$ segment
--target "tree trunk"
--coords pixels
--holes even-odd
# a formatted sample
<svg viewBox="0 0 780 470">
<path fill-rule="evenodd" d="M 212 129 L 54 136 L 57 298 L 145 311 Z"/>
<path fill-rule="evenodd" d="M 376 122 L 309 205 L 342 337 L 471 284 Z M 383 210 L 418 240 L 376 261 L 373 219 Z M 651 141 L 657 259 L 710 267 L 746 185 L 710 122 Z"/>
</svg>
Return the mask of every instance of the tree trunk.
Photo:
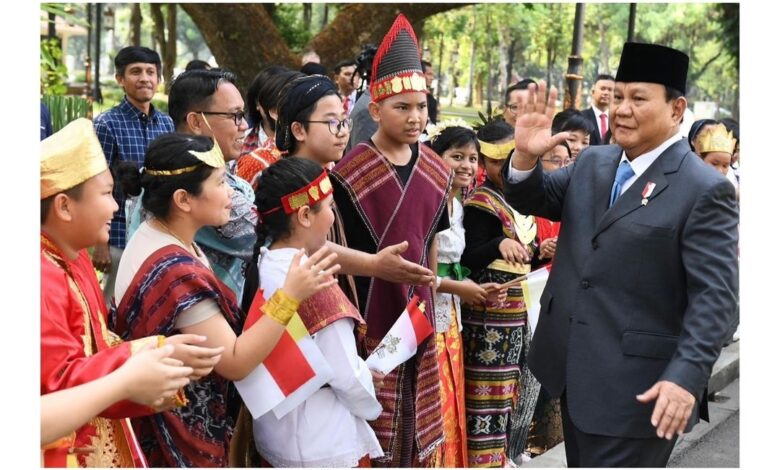
<svg viewBox="0 0 780 470">
<path fill-rule="evenodd" d="M 129 43 L 134 46 L 141 46 L 141 27 L 143 16 L 142 18 L 141 3 L 133 3 L 131 7 L 130 28 L 130 38 Z"/>
<path fill-rule="evenodd" d="M 516 45 L 518 40 L 515 38 L 513 38 L 510 43 L 508 50 L 508 60 L 506 66 L 506 79 L 504 92 L 511 85 L 513 74 L 514 61 Z"/>
<path fill-rule="evenodd" d="M 566 76 L 566 80 L 567 84 L 564 99 L 564 109 L 572 107 L 578 109 L 581 107 L 582 69 L 583 60 L 581 56 L 581 52 L 583 41 L 583 30 L 585 7 L 584 3 L 577 3 L 576 5 L 571 54 L 568 61 L 568 70 Z"/>
<path fill-rule="evenodd" d="M 378 45 L 394 21 L 398 13 L 403 12 L 417 32 L 422 30 L 422 23 L 429 16 L 463 6 L 463 4 L 429 3 L 405 4 L 373 3 L 352 3 L 343 5 L 337 16 L 316 36 L 308 43 L 308 48 L 315 50 L 320 56 L 322 64 L 330 70 L 338 61 L 348 57 L 356 57 L 359 53 L 362 45 L 370 42 Z"/>
<path fill-rule="evenodd" d="M 442 67 L 443 61 L 444 39 L 444 35 L 445 34 L 441 33 L 439 44 L 438 72 L 436 79 L 437 84 L 436 91 L 436 98 L 438 102 L 441 102 Z"/>
<path fill-rule="evenodd" d="M 600 57 L 601 61 L 600 66 L 596 72 L 599 73 L 611 74 L 610 65 L 609 67 L 610 52 L 609 39 L 607 36 L 607 26 L 604 24 L 603 15 L 599 15 L 599 20 L 598 24 L 600 40 Z M 603 4 L 598 7 L 604 8 Z M 596 80 L 594 76 L 592 80 Z"/>
<path fill-rule="evenodd" d="M 637 3 L 630 3 L 627 39 L 628 42 L 636 42 L 635 26 Z"/>
<path fill-rule="evenodd" d="M 173 80 L 174 69 L 176 64 L 177 55 L 177 33 L 176 29 L 177 17 L 177 4 L 170 2 L 167 6 L 167 28 L 166 47 L 164 51 L 163 62 L 163 72 L 165 80 L 165 89 L 167 93 Z"/>
<path fill-rule="evenodd" d="M 177 4 L 166 4 L 167 18 L 163 15 L 161 7 L 164 4 L 151 3 L 150 8 L 155 28 L 155 38 L 158 44 L 161 52 L 162 60 L 163 80 L 165 84 L 165 89 L 167 93 L 172 82 L 174 69 L 176 62 L 177 53 L 176 46 L 176 16 Z"/>
<path fill-rule="evenodd" d="M 312 3 L 303 3 L 303 16 L 304 30 L 308 31 L 311 29 L 312 17 Z"/>
<path fill-rule="evenodd" d="M 280 64 L 297 70 L 300 66 L 300 59 L 292 53 L 279 32 L 264 4 L 233 4 L 199 3 L 182 3 L 181 6 L 189 15 L 198 28 L 220 67 L 228 69 L 235 73 L 241 90 L 245 90 L 262 67 L 267 64 Z"/>
<path fill-rule="evenodd" d="M 328 3 L 323 3 L 323 13 L 322 20 L 320 28 L 320 30 L 324 29 L 327 26 L 328 22 L 329 11 L 329 7 Z"/>
<path fill-rule="evenodd" d="M 275 24 L 265 4 L 181 3 L 180 5 L 189 15 L 198 28 L 220 67 L 227 68 L 236 74 L 240 89 L 245 90 L 261 67 L 270 64 L 280 64 L 296 69 L 300 66 L 300 58 L 290 50 Z M 330 69 L 342 58 L 357 56 L 362 45 L 368 42 L 379 43 L 398 13 L 402 11 L 414 26 L 429 16 L 463 6 L 464 4 L 431 3 L 407 4 L 343 4 L 337 16 L 309 43 L 306 49 L 313 49 L 319 54 L 323 65 Z M 327 8 L 322 20 L 327 23 Z"/>
<path fill-rule="evenodd" d="M 478 11 L 476 5 L 471 8 L 473 8 L 473 22 L 471 38 L 472 38 L 470 63 L 468 84 L 467 107 L 473 107 L 473 89 L 477 48 L 476 33 L 478 18 Z"/>
</svg>

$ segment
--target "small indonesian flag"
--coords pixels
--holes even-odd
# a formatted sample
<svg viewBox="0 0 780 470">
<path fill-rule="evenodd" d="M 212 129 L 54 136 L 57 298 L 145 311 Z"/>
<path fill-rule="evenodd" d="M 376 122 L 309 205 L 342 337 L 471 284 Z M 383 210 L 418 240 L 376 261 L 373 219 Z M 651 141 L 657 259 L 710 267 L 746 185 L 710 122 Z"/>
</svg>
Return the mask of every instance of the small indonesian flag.
<svg viewBox="0 0 780 470">
<path fill-rule="evenodd" d="M 540 310 L 541 306 L 540 301 L 541 296 L 549 276 L 550 264 L 545 267 L 527 274 L 526 278 L 521 284 L 525 303 L 527 311 L 529 327 L 532 336 L 536 328 L 539 318 Z"/>
<path fill-rule="evenodd" d="M 255 370 L 242 380 L 234 382 L 253 418 L 257 418 L 272 410 L 279 419 L 301 404 L 330 380 L 334 373 L 296 312 L 291 319 L 277 344 L 268 356 Z M 258 289 L 251 306 L 244 327 L 244 332 L 263 316 L 262 308 L 266 301 L 262 289 Z"/>
<path fill-rule="evenodd" d="M 386 374 L 415 355 L 419 344 L 433 333 L 433 328 L 424 314 L 425 303 L 420 301 L 418 296 L 414 296 L 408 304 L 406 308 L 378 346 L 367 359 L 366 363 L 369 368 Z"/>
</svg>

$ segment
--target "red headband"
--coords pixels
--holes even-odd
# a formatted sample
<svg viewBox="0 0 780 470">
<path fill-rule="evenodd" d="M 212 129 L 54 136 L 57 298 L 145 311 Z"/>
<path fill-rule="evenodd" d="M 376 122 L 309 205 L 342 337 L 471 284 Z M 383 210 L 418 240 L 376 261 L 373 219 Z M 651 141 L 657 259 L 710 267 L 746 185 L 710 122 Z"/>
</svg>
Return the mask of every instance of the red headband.
<svg viewBox="0 0 780 470">
<path fill-rule="evenodd" d="M 281 197 L 282 205 L 273 208 L 261 213 L 261 216 L 269 215 L 283 208 L 287 215 L 292 214 L 305 205 L 311 206 L 324 199 L 334 191 L 327 172 L 323 170 L 322 174 L 306 186 Z"/>
</svg>

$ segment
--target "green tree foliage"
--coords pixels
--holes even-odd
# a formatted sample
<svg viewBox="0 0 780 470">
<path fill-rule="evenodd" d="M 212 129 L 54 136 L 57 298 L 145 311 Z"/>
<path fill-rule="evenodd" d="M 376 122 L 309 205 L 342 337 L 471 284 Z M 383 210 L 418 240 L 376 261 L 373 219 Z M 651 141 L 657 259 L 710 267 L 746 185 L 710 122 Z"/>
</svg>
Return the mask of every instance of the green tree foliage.
<svg viewBox="0 0 780 470">
<path fill-rule="evenodd" d="M 477 8 L 478 28 L 472 32 L 472 12 L 470 8 L 460 8 L 429 17 L 424 28 L 428 55 L 433 60 L 435 71 L 441 69 L 442 97 L 446 102 L 450 85 L 465 87 L 468 83 L 472 45 L 476 43 L 476 77 L 472 82 L 484 88 L 481 93 L 475 89 L 475 97 L 487 98 L 486 87 L 492 86 L 491 97 L 501 96 L 508 82 L 514 82 L 521 78 L 545 79 L 558 87 L 562 86 L 568 58 L 571 52 L 575 3 L 529 4 L 508 3 L 504 4 L 479 4 Z M 675 3 L 640 3 L 637 8 L 636 41 L 662 44 L 682 50 L 690 56 L 688 101 L 717 101 L 723 107 L 738 111 L 739 4 Z M 629 3 L 587 3 L 585 10 L 585 27 L 582 54 L 584 61 L 584 96 L 589 96 L 589 87 L 598 73 L 615 73 L 628 31 Z M 454 51 L 458 51 L 457 61 L 452 63 Z M 475 106 L 483 108 L 476 99 Z M 511 63 L 511 72 L 505 70 Z"/>
<path fill-rule="evenodd" d="M 41 92 L 52 95 L 64 95 L 67 90 L 67 83 L 68 71 L 62 60 L 62 51 L 59 42 L 56 38 L 41 40 L 40 47 L 40 78 Z"/>
<path fill-rule="evenodd" d="M 314 32 L 311 28 L 307 29 L 304 22 L 303 7 L 302 3 L 281 3 L 276 6 L 273 12 L 272 18 L 277 25 L 282 36 L 293 51 L 301 51 L 304 47 L 314 36 Z"/>
</svg>

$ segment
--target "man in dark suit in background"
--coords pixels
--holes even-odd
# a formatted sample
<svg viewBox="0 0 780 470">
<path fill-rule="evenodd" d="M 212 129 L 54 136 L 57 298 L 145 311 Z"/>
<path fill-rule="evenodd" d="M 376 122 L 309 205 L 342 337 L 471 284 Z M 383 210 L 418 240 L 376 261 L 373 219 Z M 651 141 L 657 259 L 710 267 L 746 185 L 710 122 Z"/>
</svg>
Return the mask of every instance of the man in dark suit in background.
<svg viewBox="0 0 780 470">
<path fill-rule="evenodd" d="M 574 164 L 545 175 L 537 157 L 566 138 L 565 132 L 552 137 L 549 130 L 557 93 L 553 89 L 545 107 L 545 86 L 533 87 L 524 113 L 518 113 L 515 152 L 504 170 L 506 200 L 519 212 L 562 221 L 554 267 L 541 299 L 540 316 L 528 359 L 532 371 L 552 397 L 560 396 L 568 467 L 665 467 L 678 435 L 690 430 L 700 417 L 706 420 L 706 386 L 736 308 L 737 276 L 737 208 L 734 187 L 726 178 L 704 164 L 677 135 L 686 104 L 685 91 L 688 57 L 680 51 L 651 44 L 626 43 L 622 52 L 610 114 L 617 144 L 586 148 Z"/>
<path fill-rule="evenodd" d="M 599 74 L 591 90 L 591 106 L 581 112 L 594 124 L 594 130 L 590 135 L 590 145 L 600 145 L 609 143 L 611 135 L 609 128 L 609 109 L 613 98 L 615 83 L 615 78 L 607 74 Z"/>
<path fill-rule="evenodd" d="M 422 59 L 423 74 L 424 72 L 426 83 L 426 87 L 428 90 L 427 97 L 428 119 L 428 124 L 435 124 L 438 122 L 439 108 L 438 102 L 434 96 L 434 91 L 432 87 L 432 83 L 436 78 L 432 64 L 428 61 Z"/>
</svg>

